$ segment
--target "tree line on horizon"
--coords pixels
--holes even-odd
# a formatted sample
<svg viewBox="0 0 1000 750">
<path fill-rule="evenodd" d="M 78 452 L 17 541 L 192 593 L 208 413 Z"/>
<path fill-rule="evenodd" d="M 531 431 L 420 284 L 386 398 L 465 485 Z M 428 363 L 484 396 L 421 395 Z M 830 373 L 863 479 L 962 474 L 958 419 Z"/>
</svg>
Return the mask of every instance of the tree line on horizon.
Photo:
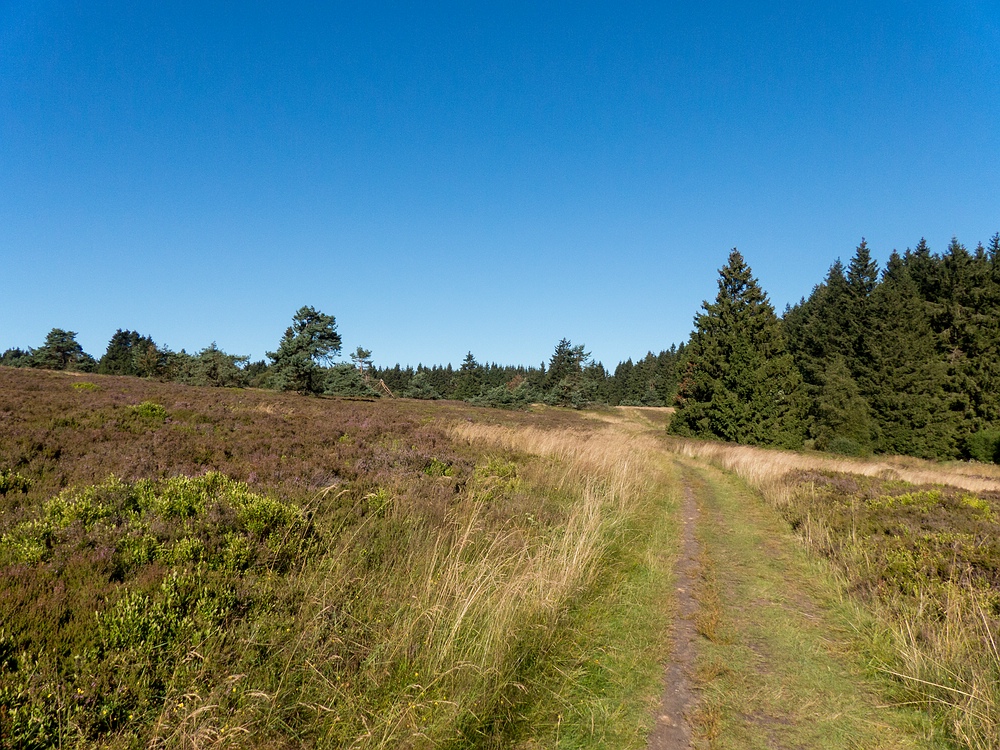
<svg viewBox="0 0 1000 750">
<path fill-rule="evenodd" d="M 119 329 L 112 337 L 104 354 L 98 359 L 83 351 L 73 331 L 53 328 L 39 348 L 11 348 L 0 354 L 0 366 L 23 367 L 152 378 L 192 385 L 223 387 L 251 387 L 374 399 L 388 394 L 419 399 L 455 399 L 485 406 L 519 409 L 536 402 L 580 408 L 591 404 L 661 406 L 672 403 L 677 388 L 679 363 L 684 345 L 619 363 L 611 373 L 583 347 L 564 339 L 557 343 L 551 359 L 536 366 L 481 364 L 470 351 L 457 369 L 451 365 L 379 367 L 373 364 L 370 351 L 359 346 L 345 362 L 334 362 L 343 344 L 334 317 L 305 306 L 296 312 L 276 351 L 267 353 L 269 361 L 250 362 L 250 357 L 228 354 L 213 343 L 198 353 L 176 352 L 135 331 Z"/>
<path fill-rule="evenodd" d="M 944 459 L 970 459 L 1000 462 L 1000 233 L 971 252 L 954 238 L 944 254 L 933 254 L 924 240 L 902 254 L 894 251 L 881 272 L 863 239 L 846 268 L 838 259 L 810 295 L 778 316 L 740 253 L 734 248 L 720 274 L 716 300 L 704 303 L 685 351 L 671 432 L 679 435 L 715 438 L 739 443 L 794 448 L 812 448 L 850 455 L 889 453 Z"/>
</svg>

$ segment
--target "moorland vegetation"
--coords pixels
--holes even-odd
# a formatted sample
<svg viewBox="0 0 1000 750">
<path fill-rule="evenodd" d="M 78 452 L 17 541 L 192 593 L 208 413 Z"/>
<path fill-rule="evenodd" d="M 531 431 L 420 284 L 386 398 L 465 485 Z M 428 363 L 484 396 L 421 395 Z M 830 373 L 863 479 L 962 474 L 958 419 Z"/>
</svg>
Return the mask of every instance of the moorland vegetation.
<svg viewBox="0 0 1000 750">
<path fill-rule="evenodd" d="M 677 453 L 711 463 L 741 477 L 773 507 L 811 553 L 828 561 L 842 583 L 842 597 L 855 611 L 851 627 L 870 670 L 892 678 L 884 698 L 889 705 L 920 705 L 959 747 L 987 750 L 997 747 L 1000 726 L 1000 468 L 958 464 L 933 464 L 896 456 L 888 459 L 838 458 L 705 441 L 674 439 L 670 447 Z"/>
<path fill-rule="evenodd" d="M 661 616 L 667 595 L 673 496 L 668 468 L 652 459 L 650 437 L 623 437 L 555 410 L 533 415 L 411 400 L 352 401 L 267 391 L 194 387 L 143 379 L 0 367 L 0 747 L 358 747 L 644 746 L 650 696 L 656 695 L 669 622 Z"/>
</svg>

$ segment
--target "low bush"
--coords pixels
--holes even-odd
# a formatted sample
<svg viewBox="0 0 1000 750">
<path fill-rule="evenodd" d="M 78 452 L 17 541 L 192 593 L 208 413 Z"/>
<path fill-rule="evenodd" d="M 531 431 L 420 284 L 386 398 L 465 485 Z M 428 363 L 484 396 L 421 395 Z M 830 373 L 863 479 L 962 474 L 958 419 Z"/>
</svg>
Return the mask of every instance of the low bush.
<svg viewBox="0 0 1000 750">
<path fill-rule="evenodd" d="M 984 430 L 971 434 L 966 441 L 966 451 L 971 459 L 984 463 L 1000 463 L 1000 430 Z"/>
<path fill-rule="evenodd" d="M 0 597 L 14 606 L 4 614 L 0 666 L 0 706 L 0 734 L 6 747 L 47 747 L 57 742 L 56 727 L 69 727 L 76 744 L 97 744 L 161 713 L 178 673 L 192 649 L 206 650 L 245 619 L 264 616 L 273 597 L 272 581 L 309 555 L 317 540 L 302 508 L 250 491 L 248 487 L 216 473 L 200 477 L 126 483 L 113 477 L 100 485 L 62 492 L 0 536 Z"/>
</svg>

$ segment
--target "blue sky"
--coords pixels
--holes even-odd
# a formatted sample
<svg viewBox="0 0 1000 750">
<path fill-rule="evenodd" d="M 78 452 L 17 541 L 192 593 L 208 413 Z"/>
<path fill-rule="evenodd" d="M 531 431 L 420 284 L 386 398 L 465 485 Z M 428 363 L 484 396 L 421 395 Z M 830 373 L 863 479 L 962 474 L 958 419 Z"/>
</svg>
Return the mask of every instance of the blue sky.
<svg viewBox="0 0 1000 750">
<path fill-rule="evenodd" d="M 362 3 L 11 2 L 0 5 L 0 348 L 38 346 L 52 326 L 75 330 L 85 350 L 100 357 L 116 328 L 135 329 L 176 350 L 197 351 L 215 340 L 224 350 L 260 358 L 275 347 L 296 308 L 308 304 L 337 317 L 346 352 L 364 344 L 381 364 L 458 363 L 469 349 L 483 362 L 539 363 L 561 337 L 583 344 L 607 365 L 685 340 L 702 300 L 715 297 L 717 270 L 738 246 L 778 309 L 808 293 L 838 256 L 847 261 L 863 235 L 879 261 L 925 237 L 940 252 L 953 235 L 971 247 L 1000 230 L 1000 6 L 994 2 L 906 3 L 598 3 L 396 4 Z"/>
</svg>

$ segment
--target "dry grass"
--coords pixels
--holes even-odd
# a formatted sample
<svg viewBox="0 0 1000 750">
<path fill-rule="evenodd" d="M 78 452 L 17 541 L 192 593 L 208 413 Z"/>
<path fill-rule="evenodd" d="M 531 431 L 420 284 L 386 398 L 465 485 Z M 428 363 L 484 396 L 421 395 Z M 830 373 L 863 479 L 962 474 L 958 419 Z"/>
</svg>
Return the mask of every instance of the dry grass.
<svg viewBox="0 0 1000 750">
<path fill-rule="evenodd" d="M 453 427 L 452 434 L 470 444 L 484 444 L 505 450 L 558 459 L 563 465 L 563 481 L 580 480 L 592 476 L 601 476 L 616 486 L 619 495 L 640 495 L 649 490 L 655 480 L 657 471 L 656 454 L 661 449 L 654 437 L 641 434 L 625 434 L 619 430 L 608 428 L 583 428 L 544 429 L 528 426 L 507 426 L 476 423 L 459 423 Z"/>
<path fill-rule="evenodd" d="M 673 451 L 685 456 L 709 461 L 736 474 L 758 488 L 769 487 L 793 472 L 810 471 L 825 471 L 901 480 L 915 485 L 940 484 L 977 492 L 1000 491 L 1000 467 L 986 464 L 937 463 L 909 457 L 888 457 L 873 459 L 833 458 L 825 455 L 800 453 L 717 442 L 701 441 L 672 438 L 669 445 Z"/>
<path fill-rule="evenodd" d="M 244 703 L 234 717 L 223 696 L 210 694 L 189 699 L 190 713 L 160 716 L 161 732 L 189 747 L 223 747 L 228 743 L 227 722 L 259 736 L 273 727 L 279 704 L 304 706 L 320 721 L 329 714 L 337 717 L 316 740 L 318 745 L 359 748 L 433 747 L 493 747 L 519 741 L 548 744 L 554 720 L 556 735 L 570 731 L 563 713 L 538 710 L 539 690 L 548 694 L 542 701 L 564 700 L 568 672 L 591 660 L 575 654 L 573 614 L 598 593 L 621 552 L 635 536 L 638 514 L 647 508 L 658 471 L 651 457 L 656 443 L 644 438 L 624 439 L 614 432 L 458 423 L 451 428 L 457 440 L 472 449 L 493 451 L 479 465 L 465 494 L 451 507 L 443 524 L 410 536 L 391 580 L 374 575 L 359 581 L 355 544 L 343 544 L 312 577 L 298 641 L 288 647 L 289 683 L 295 691 L 280 697 L 281 688 Z M 330 628 L 338 608 L 342 608 L 349 582 L 357 587 L 351 596 L 361 605 L 350 612 L 360 630 L 378 632 L 356 665 L 350 668 L 351 649 L 342 629 Z M 536 493 L 552 493 L 551 524 L 540 522 L 538 501 L 525 504 L 526 498 Z M 643 733 L 631 726 L 632 740 L 615 746 L 636 746 Z M 511 461 L 507 456 L 525 454 L 543 459 Z M 406 521 L 395 509 L 387 520 Z M 583 708 L 566 702 L 565 713 Z M 641 695 L 629 697 L 644 709 Z M 512 515 L 510 508 L 534 511 Z"/>
</svg>

